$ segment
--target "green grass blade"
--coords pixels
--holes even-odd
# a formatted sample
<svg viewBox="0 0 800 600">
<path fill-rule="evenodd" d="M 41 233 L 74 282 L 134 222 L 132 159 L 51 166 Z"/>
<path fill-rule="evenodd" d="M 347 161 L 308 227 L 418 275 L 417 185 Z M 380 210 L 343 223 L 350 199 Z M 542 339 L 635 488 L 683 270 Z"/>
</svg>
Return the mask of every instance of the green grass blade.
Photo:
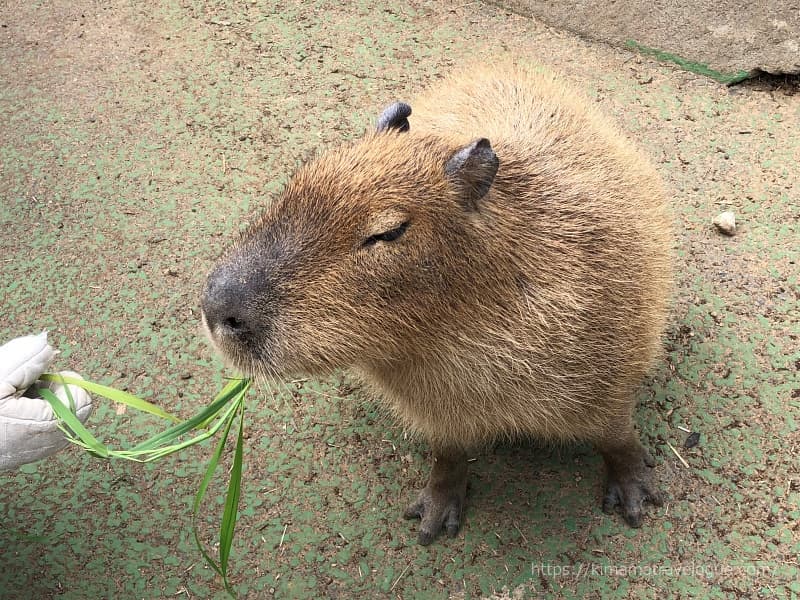
<svg viewBox="0 0 800 600">
<path fill-rule="evenodd" d="M 231 378 L 216 397 L 234 397 L 239 395 L 243 397 L 248 390 L 251 384 L 250 380 L 246 378 Z M 206 421 L 199 424 L 198 428 L 205 428 L 213 419 L 215 415 L 211 415 Z"/>
<path fill-rule="evenodd" d="M 200 540 L 197 525 L 197 519 L 199 512 L 200 506 L 205 496 L 209 484 L 217 468 L 228 437 L 233 420 L 231 417 L 227 422 L 224 431 L 207 467 L 206 472 L 194 500 L 192 520 L 193 534 L 196 545 L 209 566 L 221 577 L 225 580 L 225 576 L 217 563 L 208 553 Z"/>
<path fill-rule="evenodd" d="M 104 458 L 109 458 L 109 449 L 96 439 L 84 426 L 73 412 L 59 400 L 59 398 L 51 391 L 47 389 L 40 389 L 39 393 L 43 399 L 47 401 L 51 406 L 55 415 L 72 431 L 74 436 L 81 440 L 86 447 L 100 456 Z"/>
<path fill-rule="evenodd" d="M 166 431 L 156 435 L 128 450 L 114 450 L 104 445 L 93 437 L 88 431 L 61 402 L 54 406 L 54 411 L 60 420 L 59 426 L 65 433 L 70 441 L 89 451 L 97 454 L 104 458 L 113 458 L 130 460 L 138 462 L 150 462 L 206 440 L 216 434 L 220 428 L 234 418 L 234 413 L 239 409 L 250 386 L 250 382 L 245 379 L 234 379 L 226 386 L 211 405 L 192 418 L 182 422 Z M 191 431 L 200 429 L 201 424 L 205 426 L 200 434 L 176 443 L 170 443 Z M 48 380 L 62 381 L 61 375 L 48 377 Z M 45 396 L 51 393 L 52 403 L 58 401 L 49 390 L 45 390 Z M 71 384 L 73 378 L 65 377 L 63 382 Z M 74 429 L 75 433 L 70 432 L 70 428 Z M 69 395 L 69 388 L 65 387 Z"/>
<path fill-rule="evenodd" d="M 73 414 L 77 414 L 77 408 L 69 385 L 64 385 L 63 389 L 66 393 L 69 403 L 69 409 Z"/>
<path fill-rule="evenodd" d="M 243 402 L 243 395 L 240 395 L 232 401 L 230 405 L 215 424 L 198 435 L 179 443 L 167 446 L 157 447 L 151 450 L 131 450 L 112 453 L 112 457 L 126 458 L 147 462 L 158 459 L 203 441 L 214 436 L 221 427 L 226 424 L 228 420 L 233 418 L 233 414 Z M 147 456 L 141 459 L 135 458 L 140 456 Z"/>
<path fill-rule="evenodd" d="M 168 429 L 135 446 L 132 451 L 150 450 L 169 442 L 192 430 L 198 428 L 217 416 L 221 409 L 236 396 L 245 393 L 251 383 L 245 378 L 231 381 L 210 404 L 195 416 Z"/>
<path fill-rule="evenodd" d="M 102 396 L 116 402 L 130 406 L 137 409 L 160 417 L 175 422 L 180 422 L 179 418 L 168 413 L 159 407 L 141 399 L 127 392 L 92 382 L 59 374 L 42 374 L 39 379 L 45 381 L 61 383 L 78 386 L 88 391 Z"/>
<path fill-rule="evenodd" d="M 220 529 L 219 544 L 220 569 L 222 573 L 224 583 L 227 591 L 233 595 L 227 578 L 228 562 L 236 525 L 241 491 L 241 485 L 243 450 L 244 408 L 242 404 L 240 410 L 239 429 L 233 464 L 230 474 L 228 489 L 226 496 L 222 521 Z"/>
<path fill-rule="evenodd" d="M 195 542 L 205 561 L 222 579 L 227 592 L 235 598 L 235 593 L 228 579 L 228 568 L 241 495 L 244 425 L 244 400 L 251 384 L 249 378 L 231 379 L 211 403 L 192 418 L 182 421 L 151 404 L 122 391 L 71 377 L 48 373 L 40 378 L 45 381 L 53 381 L 66 384 L 67 395 L 73 410 L 66 406 L 49 389 L 41 389 L 40 394 L 51 406 L 57 418 L 59 427 L 70 441 L 103 458 L 120 458 L 142 462 L 155 460 L 210 438 L 223 428 L 222 435 L 212 455 L 193 504 L 192 525 Z M 177 421 L 175 425 L 128 450 L 112 450 L 101 443 L 86 429 L 74 413 L 74 401 L 68 385 L 75 385 L 109 399 L 170 420 Z M 219 563 L 214 559 L 201 543 L 197 521 L 200 508 L 219 463 L 237 413 L 239 417 L 239 429 L 219 533 Z M 197 436 L 170 444 L 196 428 L 203 430 Z"/>
</svg>

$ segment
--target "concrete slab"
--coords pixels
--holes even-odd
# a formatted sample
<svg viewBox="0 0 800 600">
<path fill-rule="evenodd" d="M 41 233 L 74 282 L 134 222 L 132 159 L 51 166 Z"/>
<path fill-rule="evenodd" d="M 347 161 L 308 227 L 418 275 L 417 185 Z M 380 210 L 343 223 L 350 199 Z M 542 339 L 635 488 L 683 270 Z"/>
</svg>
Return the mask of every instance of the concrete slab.
<svg viewBox="0 0 800 600">
<path fill-rule="evenodd" d="M 732 83 L 765 72 L 773 74 L 800 74 L 800 1 L 769 0 L 761 2 L 745 2 L 741 0 L 702 1 L 674 0 L 656 0 L 649 2 L 638 0 L 501 0 L 493 3 L 527 16 L 535 16 L 551 26 L 571 31 L 589 39 L 625 46 L 676 63 L 689 70 L 707 75 L 726 83 Z"/>
</svg>

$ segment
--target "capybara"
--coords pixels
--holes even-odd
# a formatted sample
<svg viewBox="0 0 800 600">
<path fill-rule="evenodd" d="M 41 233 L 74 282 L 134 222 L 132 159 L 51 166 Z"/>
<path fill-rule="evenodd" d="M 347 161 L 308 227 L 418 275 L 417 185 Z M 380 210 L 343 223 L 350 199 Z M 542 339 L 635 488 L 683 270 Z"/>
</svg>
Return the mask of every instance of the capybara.
<svg viewBox="0 0 800 600">
<path fill-rule="evenodd" d="M 643 156 L 587 102 L 542 69 L 529 66 L 491 65 L 462 70 L 409 104 L 394 102 L 379 116 L 376 128 L 357 141 L 332 149 L 299 168 L 283 191 L 221 257 L 210 273 L 202 297 L 203 322 L 215 347 L 236 367 L 248 374 L 273 378 L 297 373 L 320 375 L 344 368 L 366 382 L 407 428 L 420 434 L 432 445 L 433 465 L 430 480 L 404 516 L 421 518 L 419 543 L 429 544 L 443 528 L 453 536 L 459 530 L 467 483 L 466 452 L 493 440 L 526 437 L 555 441 L 589 440 L 596 445 L 608 469 L 603 508 L 609 513 L 619 506 L 628 524 L 640 526 L 644 502 L 660 504 L 660 494 L 650 482 L 653 461 L 640 443 L 631 421 L 636 389 L 659 354 L 672 285 L 673 228 L 659 177 Z"/>
</svg>

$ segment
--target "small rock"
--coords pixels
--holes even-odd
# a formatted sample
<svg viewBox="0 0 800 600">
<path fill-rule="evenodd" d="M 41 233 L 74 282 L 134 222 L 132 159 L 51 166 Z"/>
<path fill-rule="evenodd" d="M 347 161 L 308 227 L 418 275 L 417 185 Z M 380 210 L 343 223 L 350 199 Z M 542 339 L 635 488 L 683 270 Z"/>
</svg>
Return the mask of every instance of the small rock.
<svg viewBox="0 0 800 600">
<path fill-rule="evenodd" d="M 700 440 L 700 432 L 692 432 L 686 439 L 684 443 L 684 448 L 690 449 L 698 445 Z"/>
<path fill-rule="evenodd" d="M 735 216 L 733 212 L 729 211 L 725 211 L 715 217 L 712 222 L 720 232 L 726 235 L 731 236 L 735 234 L 736 229 Z"/>
</svg>

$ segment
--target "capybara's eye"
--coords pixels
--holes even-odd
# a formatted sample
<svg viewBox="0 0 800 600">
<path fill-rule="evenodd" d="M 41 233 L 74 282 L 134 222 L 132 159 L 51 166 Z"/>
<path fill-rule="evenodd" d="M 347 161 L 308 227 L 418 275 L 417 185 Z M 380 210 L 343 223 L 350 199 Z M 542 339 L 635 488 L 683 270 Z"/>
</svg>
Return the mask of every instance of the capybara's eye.
<svg viewBox="0 0 800 600">
<path fill-rule="evenodd" d="M 405 232 L 410 222 L 407 221 L 394 228 L 384 232 L 370 236 L 361 244 L 365 247 L 373 246 L 378 242 L 393 242 L 402 236 Z"/>
</svg>

